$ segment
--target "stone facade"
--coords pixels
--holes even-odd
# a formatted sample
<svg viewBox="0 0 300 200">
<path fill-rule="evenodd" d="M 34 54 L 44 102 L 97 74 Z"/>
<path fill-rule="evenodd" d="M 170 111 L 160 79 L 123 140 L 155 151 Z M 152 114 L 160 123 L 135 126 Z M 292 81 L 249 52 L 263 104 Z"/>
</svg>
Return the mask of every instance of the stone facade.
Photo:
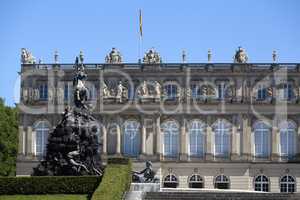
<svg viewBox="0 0 300 200">
<path fill-rule="evenodd" d="M 111 156 L 132 156 L 136 170 L 142 168 L 144 161 L 151 160 L 160 173 L 162 186 L 168 175 L 175 175 L 177 187 L 187 188 L 192 174 L 201 175 L 205 188 L 215 188 L 216 176 L 223 175 L 229 178 L 229 189 L 255 190 L 254 178 L 261 174 L 268 178 L 268 191 L 280 192 L 280 180 L 285 174 L 295 178 L 295 192 L 300 191 L 300 170 L 299 166 L 300 150 L 298 143 L 300 138 L 300 64 L 260 63 L 167 63 L 155 62 L 131 64 L 113 63 L 108 62 L 104 64 L 86 64 L 85 69 L 88 75 L 89 101 L 93 116 L 99 121 L 100 130 L 99 139 L 103 145 L 101 150 L 103 158 Z M 72 106 L 72 81 L 73 73 L 72 64 L 22 64 L 21 73 L 21 89 L 19 137 L 19 153 L 17 167 L 17 175 L 30 175 L 32 166 L 42 158 L 47 139 L 47 135 L 60 120 L 60 115 L 66 106 Z"/>
</svg>

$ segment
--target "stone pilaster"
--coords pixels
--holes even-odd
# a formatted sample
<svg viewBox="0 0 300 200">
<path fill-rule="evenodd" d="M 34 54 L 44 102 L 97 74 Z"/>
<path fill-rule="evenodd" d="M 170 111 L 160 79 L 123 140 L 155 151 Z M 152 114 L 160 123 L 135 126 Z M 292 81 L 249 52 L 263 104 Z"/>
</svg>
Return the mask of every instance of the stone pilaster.
<svg viewBox="0 0 300 200">
<path fill-rule="evenodd" d="M 254 148 L 253 139 L 252 141 L 251 133 L 251 129 L 249 117 L 249 116 L 244 115 L 246 116 L 242 116 L 242 149 L 241 155 L 242 153 L 242 159 L 245 160 L 250 160 L 252 155 L 251 150 L 251 148 Z"/>
<path fill-rule="evenodd" d="M 147 154 L 146 149 L 146 143 L 147 137 L 146 124 L 145 124 L 146 122 L 144 116 L 142 119 L 141 135 L 142 142 L 141 143 L 141 149 L 142 155 L 146 155 Z"/>
<path fill-rule="evenodd" d="M 26 149 L 26 155 L 28 156 L 32 156 L 33 152 L 33 147 L 32 134 L 33 130 L 32 132 L 32 128 L 33 127 L 29 126 L 27 128 L 27 134 Z"/>
<path fill-rule="evenodd" d="M 102 146 L 103 148 L 102 153 L 105 157 L 107 154 L 107 130 L 106 125 L 108 124 L 103 123 L 101 127 L 102 131 Z"/>
<path fill-rule="evenodd" d="M 209 161 L 209 160 L 213 160 L 214 145 L 214 141 L 213 137 L 212 128 L 209 126 L 207 126 L 206 133 L 206 148 L 205 159 Z"/>
<path fill-rule="evenodd" d="M 25 135 L 24 131 L 23 126 L 19 126 L 19 133 L 18 137 L 19 139 L 18 150 L 18 154 L 25 155 L 25 141 L 26 143 L 25 139 Z"/>
<path fill-rule="evenodd" d="M 232 128 L 231 147 L 231 160 L 239 160 L 240 150 L 240 134 L 237 130 L 236 124 L 235 126 L 234 124 Z"/>
<path fill-rule="evenodd" d="M 156 119 L 156 124 L 155 122 L 156 128 L 156 152 L 155 150 L 156 155 L 160 161 L 161 158 L 163 149 L 162 150 L 163 137 L 161 135 L 161 129 L 160 125 L 161 121 L 160 120 L 160 116 L 157 116 Z"/>
<path fill-rule="evenodd" d="M 278 161 L 280 156 L 279 155 L 280 151 L 279 150 L 280 137 L 279 133 L 279 129 L 277 127 L 273 127 L 272 129 L 271 144 L 271 160 L 274 161 Z"/>
<path fill-rule="evenodd" d="M 121 125 L 119 124 L 116 125 L 117 140 L 116 153 L 117 155 L 121 155 L 121 140 L 122 142 L 121 137 Z"/>
<path fill-rule="evenodd" d="M 186 161 L 188 157 L 187 154 L 187 142 L 186 137 L 187 133 L 186 132 L 186 127 L 185 120 L 183 117 L 182 120 L 180 130 L 180 158 L 181 161 Z"/>
</svg>

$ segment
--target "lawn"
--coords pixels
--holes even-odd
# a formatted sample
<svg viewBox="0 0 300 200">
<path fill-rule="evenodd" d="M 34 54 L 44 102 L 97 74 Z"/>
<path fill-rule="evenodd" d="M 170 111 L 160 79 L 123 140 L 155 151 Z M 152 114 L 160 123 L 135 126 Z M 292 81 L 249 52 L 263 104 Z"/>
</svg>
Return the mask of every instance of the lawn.
<svg viewBox="0 0 300 200">
<path fill-rule="evenodd" d="M 88 195 L 0 195 L 0 200 L 88 200 Z"/>
</svg>

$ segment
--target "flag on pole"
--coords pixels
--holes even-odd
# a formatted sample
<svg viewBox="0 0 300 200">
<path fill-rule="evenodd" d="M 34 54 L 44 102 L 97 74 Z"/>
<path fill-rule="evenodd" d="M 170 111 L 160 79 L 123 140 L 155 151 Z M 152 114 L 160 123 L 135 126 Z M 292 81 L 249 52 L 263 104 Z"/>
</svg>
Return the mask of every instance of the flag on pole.
<svg viewBox="0 0 300 200">
<path fill-rule="evenodd" d="M 142 11 L 140 8 L 139 13 L 139 26 L 140 36 L 142 37 L 143 36 L 142 23 Z"/>
</svg>

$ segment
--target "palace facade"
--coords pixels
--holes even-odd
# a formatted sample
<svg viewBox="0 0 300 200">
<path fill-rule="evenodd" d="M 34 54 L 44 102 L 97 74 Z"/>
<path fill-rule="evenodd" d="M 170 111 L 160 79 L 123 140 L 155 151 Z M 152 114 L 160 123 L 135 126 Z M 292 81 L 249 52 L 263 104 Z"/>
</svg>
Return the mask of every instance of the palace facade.
<svg viewBox="0 0 300 200">
<path fill-rule="evenodd" d="M 275 57 L 273 63 L 247 63 L 247 56 L 243 48 L 236 51 L 234 63 L 211 63 L 211 53 L 208 53 L 208 63 L 187 63 L 183 53 L 182 63 L 163 63 L 158 53 L 152 49 L 146 54 L 142 62 L 134 63 L 122 63 L 122 57 L 116 49 L 112 49 L 102 64 L 85 64 L 85 70 L 88 75 L 87 85 L 89 93 L 88 101 L 94 117 L 98 120 L 99 140 L 102 145 L 100 151 L 105 162 L 106 157 L 123 156 L 133 158 L 135 170 L 143 168 L 145 160 L 151 160 L 160 177 L 161 187 L 224 189 L 275 192 L 300 192 L 300 63 L 277 63 Z M 32 169 L 45 154 L 48 136 L 59 121 L 65 108 L 73 103 L 73 89 L 72 85 L 74 72 L 73 64 L 62 64 L 58 62 L 58 54 L 55 55 L 55 62 L 51 64 L 38 64 L 27 50 L 23 49 L 22 54 L 20 104 L 19 143 L 19 152 L 17 164 L 17 175 L 31 175 Z M 84 61 L 83 54 L 80 54 L 80 62 Z"/>
</svg>

